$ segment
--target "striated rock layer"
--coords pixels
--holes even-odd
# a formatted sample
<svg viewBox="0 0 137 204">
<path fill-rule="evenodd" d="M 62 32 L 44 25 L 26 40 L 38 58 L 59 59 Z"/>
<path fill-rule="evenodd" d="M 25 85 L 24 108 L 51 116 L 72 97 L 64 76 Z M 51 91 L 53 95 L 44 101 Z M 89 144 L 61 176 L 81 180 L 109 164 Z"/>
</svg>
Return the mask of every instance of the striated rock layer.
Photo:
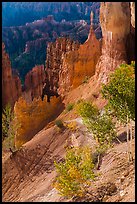
<svg viewBox="0 0 137 204">
<path fill-rule="evenodd" d="M 13 107 L 16 100 L 18 99 L 22 92 L 21 87 L 21 82 L 18 76 L 13 76 L 9 56 L 5 51 L 5 46 L 3 42 L 2 47 L 2 107 L 5 108 L 5 107 L 8 103 Z"/>
</svg>

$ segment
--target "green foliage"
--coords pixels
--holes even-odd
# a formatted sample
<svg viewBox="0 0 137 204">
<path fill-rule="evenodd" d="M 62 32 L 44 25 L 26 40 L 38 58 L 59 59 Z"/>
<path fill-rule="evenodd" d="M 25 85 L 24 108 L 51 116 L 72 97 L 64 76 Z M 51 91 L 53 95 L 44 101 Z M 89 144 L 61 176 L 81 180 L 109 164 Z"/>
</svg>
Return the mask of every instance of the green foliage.
<svg viewBox="0 0 137 204">
<path fill-rule="evenodd" d="M 8 104 L 4 110 L 3 108 L 2 119 L 2 140 L 3 140 L 7 137 L 9 136 L 11 127 L 10 124 L 11 126 L 11 122 L 13 119 L 13 115 L 12 110 L 10 104 Z"/>
<path fill-rule="evenodd" d="M 66 110 L 68 113 L 71 109 L 72 111 L 74 107 L 74 105 L 75 104 L 71 103 L 67 105 Z"/>
<path fill-rule="evenodd" d="M 9 103 L 3 111 L 2 116 L 2 134 L 3 148 L 9 148 L 7 149 L 12 148 L 10 149 L 15 150 L 15 137 L 17 129 L 20 127 L 20 124 L 19 124 L 14 116 L 14 112 L 13 114 L 10 104 L 9 106 Z"/>
<path fill-rule="evenodd" d="M 121 122 L 126 123 L 127 118 L 127 114 L 130 119 L 135 120 L 135 63 L 133 62 L 132 61 L 131 65 L 124 64 L 120 65 L 110 77 L 110 80 L 108 84 L 107 85 L 103 85 L 102 92 L 104 98 L 107 99 L 108 99 L 108 104 L 109 108 L 113 111 L 116 116 Z"/>
<path fill-rule="evenodd" d="M 110 146 L 112 142 L 112 141 L 116 136 L 115 126 L 113 122 L 112 121 L 112 120 L 108 115 L 104 114 L 102 116 L 98 116 L 95 121 L 91 120 L 86 121 L 87 126 L 92 132 L 96 140 L 98 141 L 101 146 L 106 145 Z"/>
<path fill-rule="evenodd" d="M 87 182 L 95 178 L 95 175 L 93 171 L 94 165 L 92 161 L 91 153 L 91 149 L 89 147 L 85 146 L 85 147 L 69 149 L 67 149 L 65 160 L 64 162 L 56 163 L 55 161 L 55 164 L 56 170 L 58 174 L 55 181 L 54 186 L 61 194 L 61 195 L 69 197 L 78 196 L 83 196 L 85 191 L 85 185 L 89 183 Z"/>
<path fill-rule="evenodd" d="M 90 103 L 88 102 L 84 102 L 84 101 L 80 103 L 79 103 L 77 107 L 77 110 L 80 115 L 82 118 L 84 123 L 87 127 L 93 134 L 94 138 L 98 141 L 100 148 L 106 148 L 110 146 L 112 141 L 116 136 L 115 126 L 113 122 L 112 121 L 111 117 L 105 112 L 103 115 L 99 113 L 99 110 Z"/>
<path fill-rule="evenodd" d="M 77 111 L 78 113 L 81 117 L 87 119 L 85 118 L 89 119 L 93 119 L 96 118 L 96 117 L 98 114 L 99 113 L 97 108 L 96 107 L 92 105 L 92 103 L 85 101 L 83 101 L 77 104 Z"/>
<path fill-rule="evenodd" d="M 60 120 L 56 120 L 55 123 L 56 126 L 61 129 L 64 127 L 63 122 Z"/>
</svg>

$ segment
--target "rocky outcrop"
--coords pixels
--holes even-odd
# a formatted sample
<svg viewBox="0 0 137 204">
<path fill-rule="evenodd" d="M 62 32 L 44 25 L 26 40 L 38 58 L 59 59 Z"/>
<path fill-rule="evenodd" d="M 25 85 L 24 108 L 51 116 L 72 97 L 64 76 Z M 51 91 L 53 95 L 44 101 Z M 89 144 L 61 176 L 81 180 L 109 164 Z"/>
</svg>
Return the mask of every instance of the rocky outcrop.
<svg viewBox="0 0 137 204">
<path fill-rule="evenodd" d="M 67 53 L 63 56 L 61 68 L 59 72 L 59 86 L 58 93 L 62 95 L 63 96 L 70 90 L 71 90 L 77 87 L 81 84 L 86 80 L 95 74 L 95 67 L 101 53 L 101 41 L 97 40 L 96 36 L 93 29 L 93 13 L 91 13 L 91 24 L 90 31 L 88 37 L 88 38 L 84 44 L 80 46 L 78 50 L 72 51 L 68 53 Z"/>
<path fill-rule="evenodd" d="M 22 92 L 21 89 L 21 82 L 18 76 L 13 76 L 9 56 L 5 51 L 5 46 L 3 42 L 2 47 L 2 107 L 4 108 L 8 103 L 13 107 L 16 100 L 18 99 Z"/>
<path fill-rule="evenodd" d="M 35 66 L 31 71 L 29 71 L 25 78 L 25 82 L 24 87 L 23 96 L 26 100 L 26 101 L 30 102 L 35 98 L 39 98 L 37 97 L 42 96 L 42 92 L 43 86 L 46 80 L 46 74 L 44 69 L 44 65 L 39 65 Z"/>
<path fill-rule="evenodd" d="M 47 50 L 46 71 L 48 76 L 49 88 L 47 86 L 46 89 L 63 96 L 68 93 L 68 91 L 77 87 L 81 84 L 82 84 L 85 79 L 85 78 L 93 76 L 95 73 L 95 67 L 99 57 L 101 53 L 101 43 L 96 37 L 93 27 L 94 23 L 93 22 L 94 16 L 93 18 L 93 13 L 91 13 L 91 26 L 88 38 L 85 43 L 81 45 L 77 42 L 75 42 L 68 38 L 60 38 L 56 40 L 56 42 L 48 44 Z"/>
<path fill-rule="evenodd" d="M 134 28 L 135 28 L 135 2 L 130 2 L 131 12 L 131 23 Z"/>
<path fill-rule="evenodd" d="M 107 82 L 109 73 L 114 70 L 117 66 L 124 62 L 128 62 L 127 49 L 126 44 L 128 40 L 128 37 L 130 33 L 130 4 L 127 2 L 105 2 L 107 3 L 102 2 L 101 4 L 100 11 L 100 23 L 101 25 L 103 38 L 102 43 L 102 54 L 96 66 L 96 71 L 95 76 L 96 74 L 96 79 L 100 81 L 101 82 L 105 83 Z"/>
<path fill-rule="evenodd" d="M 131 18 L 131 22 L 130 33 L 128 37 L 127 46 L 128 60 L 129 64 L 131 61 L 135 61 L 135 2 L 130 2 Z"/>
<path fill-rule="evenodd" d="M 55 43 L 49 43 L 47 49 L 46 69 L 46 70 L 48 77 L 49 86 L 48 90 L 51 92 L 55 92 L 55 93 L 59 92 L 56 90 L 59 88 L 60 84 L 59 85 L 60 76 L 59 72 L 61 72 L 63 65 L 63 61 L 65 54 L 71 52 L 69 51 L 74 51 L 78 49 L 79 47 L 79 43 L 77 42 L 75 42 L 68 38 L 58 38 Z M 67 76 L 65 76 L 66 79 L 64 80 L 67 80 Z"/>
</svg>

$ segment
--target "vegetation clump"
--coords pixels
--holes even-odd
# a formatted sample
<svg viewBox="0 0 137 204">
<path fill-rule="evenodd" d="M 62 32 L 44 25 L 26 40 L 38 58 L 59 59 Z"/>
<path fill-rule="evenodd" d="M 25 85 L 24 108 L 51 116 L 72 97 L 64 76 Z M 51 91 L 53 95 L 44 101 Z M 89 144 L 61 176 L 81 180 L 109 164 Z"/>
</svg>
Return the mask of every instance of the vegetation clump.
<svg viewBox="0 0 137 204">
<path fill-rule="evenodd" d="M 124 64 L 120 65 L 110 77 L 110 80 L 108 84 L 104 85 L 103 84 L 102 93 L 104 98 L 108 100 L 108 108 L 113 114 L 117 119 L 117 120 L 121 122 L 127 126 L 127 133 L 128 153 L 128 160 L 133 160 L 132 149 L 130 149 L 129 140 L 129 131 L 130 129 L 131 141 L 132 139 L 132 121 L 135 121 L 135 64 L 133 61 L 130 65 Z"/>
<path fill-rule="evenodd" d="M 95 177 L 95 175 L 93 171 L 94 165 L 92 161 L 92 157 L 91 150 L 89 147 L 85 146 L 86 147 L 81 147 L 69 149 L 68 147 L 66 154 L 65 161 L 59 163 L 55 162 L 55 165 L 57 173 L 56 181 L 54 182 L 54 186 L 61 194 L 61 195 L 69 197 L 77 196 L 82 197 L 86 191 L 86 187 L 88 186 L 90 180 L 94 179 Z"/>
<path fill-rule="evenodd" d="M 74 106 L 74 105 L 75 104 L 71 103 L 67 105 L 66 110 L 68 112 L 72 110 L 73 110 Z"/>
<path fill-rule="evenodd" d="M 16 133 L 20 126 L 20 125 L 15 117 L 14 112 L 13 112 L 11 107 L 9 103 L 5 108 L 4 110 L 3 108 L 2 117 L 2 136 L 3 148 L 10 149 L 13 151 L 16 149 L 15 144 L 15 139 Z"/>
<path fill-rule="evenodd" d="M 57 120 L 56 119 L 55 124 L 58 128 L 62 129 L 64 126 L 63 122 L 61 120 Z"/>
</svg>

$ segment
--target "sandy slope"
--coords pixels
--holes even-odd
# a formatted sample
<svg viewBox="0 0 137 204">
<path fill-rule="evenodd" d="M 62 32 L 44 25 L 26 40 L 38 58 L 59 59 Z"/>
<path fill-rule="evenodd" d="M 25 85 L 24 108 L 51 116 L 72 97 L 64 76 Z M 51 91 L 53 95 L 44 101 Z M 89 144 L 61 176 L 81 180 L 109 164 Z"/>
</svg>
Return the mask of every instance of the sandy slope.
<svg viewBox="0 0 137 204">
<path fill-rule="evenodd" d="M 39 132 L 33 139 L 28 142 L 17 152 L 6 159 L 3 160 L 3 169 L 2 173 L 3 191 L 3 201 L 19 201 L 36 201 L 40 202 L 45 201 L 67 201 L 66 199 L 60 196 L 56 190 L 52 185 L 52 183 L 56 175 L 54 168 L 54 160 L 60 161 L 64 156 L 66 143 L 68 145 L 75 145 L 88 144 L 93 147 L 95 147 L 96 143 L 91 134 L 88 133 L 82 124 L 79 118 L 75 120 L 77 122 L 78 128 L 77 132 L 72 132 L 69 128 L 62 131 L 60 131 L 55 125 L 47 129 L 46 128 Z M 115 144 L 113 149 L 110 149 L 103 159 L 99 172 L 101 174 L 96 181 L 92 187 L 97 188 L 104 182 L 111 181 L 115 183 L 118 189 L 116 195 L 106 199 L 110 200 L 119 201 L 127 201 L 134 200 L 135 196 L 134 191 L 134 163 L 128 164 L 126 158 L 126 150 L 127 146 L 126 142 L 119 144 Z M 124 180 L 122 184 L 120 182 L 121 176 L 127 171 L 129 171 L 128 175 L 124 177 Z M 133 146 L 134 148 L 134 141 Z"/>
</svg>

